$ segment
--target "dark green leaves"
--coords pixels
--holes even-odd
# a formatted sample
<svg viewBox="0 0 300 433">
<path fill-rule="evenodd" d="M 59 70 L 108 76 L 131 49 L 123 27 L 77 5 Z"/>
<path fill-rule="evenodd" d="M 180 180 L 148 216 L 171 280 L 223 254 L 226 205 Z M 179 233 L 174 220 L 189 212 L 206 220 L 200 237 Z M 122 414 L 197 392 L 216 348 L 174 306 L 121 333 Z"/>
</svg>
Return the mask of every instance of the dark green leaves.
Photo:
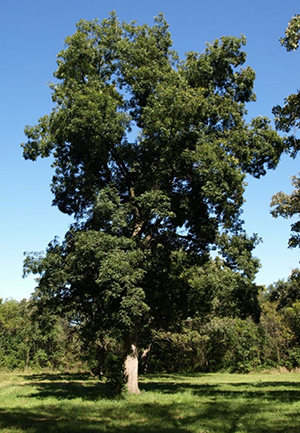
<svg viewBox="0 0 300 433">
<path fill-rule="evenodd" d="M 300 210 L 300 180 L 299 176 L 292 176 L 292 184 L 294 188 L 291 194 L 287 194 L 281 191 L 275 194 L 272 198 L 271 205 L 273 208 L 271 214 L 276 218 L 281 215 L 284 218 L 290 218 L 298 216 L 299 218 Z M 300 221 L 296 221 L 291 225 L 292 234 L 289 240 L 289 247 L 293 248 L 300 246 Z"/>
<path fill-rule="evenodd" d="M 278 105 L 273 108 L 273 112 L 275 119 L 276 128 L 287 133 L 292 132 L 292 134 L 284 139 L 285 147 L 286 151 L 290 153 L 292 157 L 296 156 L 300 147 L 300 141 L 296 136 L 296 132 L 300 125 L 300 91 L 295 94 L 292 94 L 287 97 L 282 107 Z M 296 216 L 299 218 L 300 206 L 300 180 L 298 176 L 292 176 L 292 184 L 295 188 L 290 195 L 283 192 L 279 192 L 272 197 L 271 205 L 273 208 L 271 213 L 275 218 L 279 216 L 286 218 L 290 218 Z M 280 39 L 281 44 L 289 51 L 297 49 L 299 45 L 300 32 L 300 15 L 295 15 L 290 21 L 285 33 L 285 38 Z M 289 240 L 289 247 L 299 247 L 300 243 L 300 221 L 298 220 L 291 225 L 292 234 Z"/>
</svg>

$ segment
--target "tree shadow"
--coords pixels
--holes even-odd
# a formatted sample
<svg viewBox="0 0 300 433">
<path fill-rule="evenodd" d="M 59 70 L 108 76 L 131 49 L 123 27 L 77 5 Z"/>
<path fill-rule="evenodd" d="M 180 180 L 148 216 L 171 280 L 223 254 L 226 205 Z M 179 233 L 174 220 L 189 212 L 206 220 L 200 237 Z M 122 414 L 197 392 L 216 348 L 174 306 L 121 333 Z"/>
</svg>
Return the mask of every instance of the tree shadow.
<svg viewBox="0 0 300 433">
<path fill-rule="evenodd" d="M 81 383 L 70 381 L 66 382 L 62 381 L 50 382 L 52 383 L 42 382 L 31 382 L 32 386 L 33 386 L 38 390 L 29 396 L 41 399 L 45 399 L 50 397 L 54 397 L 58 400 L 70 400 L 79 398 L 86 401 L 96 401 L 101 399 L 105 399 L 113 398 L 113 393 L 109 386 L 103 383 L 96 382 L 94 383 Z"/>
<path fill-rule="evenodd" d="M 232 382 L 220 384 L 194 384 L 183 380 L 188 380 L 189 376 L 164 375 L 166 376 L 159 376 L 158 380 L 153 377 L 153 382 L 140 382 L 140 387 L 141 391 L 149 392 L 150 391 L 165 394 L 173 394 L 189 392 L 198 397 L 211 398 L 226 398 L 230 399 L 242 397 L 248 399 L 258 398 L 263 398 L 268 401 L 279 401 L 283 403 L 300 401 L 300 383 L 291 381 L 281 382 L 276 381 L 272 382 L 267 381 L 258 383 L 240 382 L 236 383 Z M 59 400 L 70 400 L 79 398 L 85 401 L 94 401 L 113 398 L 114 394 L 108 385 L 92 377 L 88 374 L 66 373 L 68 374 L 49 374 L 40 374 L 24 377 L 29 380 L 36 390 L 31 396 L 40 399 L 44 399 L 50 397 L 54 397 Z M 224 386 L 229 386 L 229 389 L 224 389 Z"/>
<path fill-rule="evenodd" d="M 186 392 L 190 392 L 199 397 L 214 398 L 237 398 L 241 397 L 249 399 L 254 398 L 263 398 L 268 401 L 273 400 L 281 401 L 282 403 L 300 401 L 300 383 L 289 381 L 270 381 L 254 383 L 244 382 L 233 382 L 217 384 L 195 384 L 183 380 L 193 376 L 160 375 L 156 380 L 154 376 L 152 382 L 144 382 L 142 378 L 140 385 L 140 389 L 145 392 L 150 391 L 166 394 L 174 394 Z M 75 373 L 53 374 L 49 373 L 47 374 L 36 374 L 29 376 L 24 376 L 24 378 L 29 380 L 36 390 L 31 396 L 36 398 L 43 399 L 50 397 L 54 397 L 59 400 L 65 399 L 70 400 L 79 398 L 86 401 L 93 401 L 113 398 L 114 394 L 108 385 L 92 377 L 87 373 Z M 230 389 L 223 389 L 226 387 Z"/>
<path fill-rule="evenodd" d="M 49 381 L 66 380 L 70 380 L 70 379 L 74 381 L 90 380 L 93 378 L 89 372 L 75 372 L 77 373 L 72 372 L 54 373 L 50 372 L 46 373 L 42 372 L 23 376 L 25 380 L 35 380 L 42 381 L 46 380 Z"/>
<path fill-rule="evenodd" d="M 75 374 L 41 374 L 41 375 L 24 376 L 36 390 L 30 396 L 35 406 L 0 409 L 0 431 L 23 431 L 29 433 L 152 433 L 178 433 L 198 432 L 232 433 L 243 431 L 250 433 L 299 433 L 299 407 L 292 406 L 294 413 L 288 412 L 288 418 L 283 415 L 282 420 L 272 416 L 280 405 L 298 402 L 300 398 L 300 385 L 296 382 L 275 382 L 244 383 L 197 384 L 188 382 L 188 377 L 169 376 L 153 378 L 153 382 L 141 381 L 141 390 L 145 392 L 144 396 L 117 402 L 113 401 L 106 385 L 88 376 L 79 376 Z M 155 391 L 151 398 L 147 399 L 146 391 Z M 160 397 L 160 394 L 170 394 L 170 398 Z M 189 393 L 186 399 L 182 393 Z"/>
<path fill-rule="evenodd" d="M 141 382 L 139 385 L 139 388 L 144 391 L 149 392 L 149 391 L 162 393 L 165 394 L 174 394 L 184 392 L 192 392 L 199 393 L 204 391 L 205 395 L 211 395 L 217 387 L 217 385 L 209 385 L 211 384 L 199 385 L 191 384 L 187 382 L 163 382 L 158 381 L 154 382 L 150 382 L 146 383 Z"/>
<path fill-rule="evenodd" d="M 190 392 L 197 396 L 211 398 L 216 397 L 233 398 L 237 398 L 241 397 L 249 399 L 254 398 L 263 398 L 267 400 L 277 400 L 283 403 L 300 401 L 300 383 L 294 382 L 269 382 L 255 383 L 251 384 L 246 382 L 244 383 L 229 383 L 231 390 L 223 389 L 223 385 L 229 385 L 227 384 L 192 384 L 188 382 L 158 382 L 141 383 L 139 388 L 145 391 L 153 391 L 165 394 L 173 394 L 185 392 Z M 277 389 L 280 387 L 285 388 L 281 390 Z M 271 390 L 273 386 L 275 389 Z"/>
<path fill-rule="evenodd" d="M 54 408 L 50 411 L 46 410 L 44 406 L 39 406 L 31 410 L 19 408 L 6 411 L 0 408 L 0 430 L 5 429 L 16 429 L 33 433 L 99 433 L 103 432 L 110 433 L 173 433 L 177 432 L 182 433 L 187 433 L 191 432 L 184 427 L 180 427 L 170 413 L 164 408 L 146 406 L 142 411 L 142 417 L 137 420 L 131 420 L 127 413 L 138 410 L 136 406 L 132 407 L 128 406 L 125 411 L 119 411 L 114 407 L 107 408 L 103 409 L 99 408 L 93 414 L 91 408 L 80 406 L 75 409 L 66 411 L 62 408 Z M 161 421 L 165 422 L 167 418 L 169 426 L 163 426 Z"/>
</svg>

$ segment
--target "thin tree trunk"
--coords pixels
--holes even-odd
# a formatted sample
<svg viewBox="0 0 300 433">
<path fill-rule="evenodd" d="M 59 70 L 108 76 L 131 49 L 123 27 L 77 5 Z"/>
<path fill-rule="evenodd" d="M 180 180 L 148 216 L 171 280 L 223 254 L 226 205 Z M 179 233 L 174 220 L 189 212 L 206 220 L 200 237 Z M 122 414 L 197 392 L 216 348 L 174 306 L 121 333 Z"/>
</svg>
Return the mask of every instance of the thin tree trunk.
<svg viewBox="0 0 300 433">
<path fill-rule="evenodd" d="M 104 375 L 105 364 L 105 360 L 107 351 L 106 349 L 106 345 L 97 345 L 96 353 L 97 365 L 92 369 L 92 373 L 99 377 L 100 380 L 103 375 Z"/>
<path fill-rule="evenodd" d="M 151 345 L 149 345 L 148 348 L 145 349 L 141 355 L 140 362 L 140 364 L 139 369 L 142 374 L 146 374 L 148 370 L 148 355 L 151 349 Z"/>
<path fill-rule="evenodd" d="M 26 353 L 26 358 L 25 369 L 26 371 L 29 367 L 30 359 L 30 349 L 28 349 Z"/>
<path fill-rule="evenodd" d="M 126 385 L 129 393 L 132 394 L 139 394 L 140 392 L 138 385 L 138 352 L 137 345 L 135 341 L 130 341 L 126 346 L 126 356 L 124 365 L 124 369 L 126 381 Z"/>
</svg>

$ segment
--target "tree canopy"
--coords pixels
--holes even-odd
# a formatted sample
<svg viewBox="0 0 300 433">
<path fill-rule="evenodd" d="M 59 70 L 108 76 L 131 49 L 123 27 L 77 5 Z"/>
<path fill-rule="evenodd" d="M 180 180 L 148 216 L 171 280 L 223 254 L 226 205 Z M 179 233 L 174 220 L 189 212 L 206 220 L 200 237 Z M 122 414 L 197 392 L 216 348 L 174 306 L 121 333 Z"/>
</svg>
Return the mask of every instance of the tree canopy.
<svg viewBox="0 0 300 433">
<path fill-rule="evenodd" d="M 300 32 L 300 15 L 296 14 L 291 18 L 285 31 L 285 36 L 282 38 L 280 38 L 280 43 L 285 47 L 287 51 L 294 51 L 299 48 Z"/>
<path fill-rule="evenodd" d="M 289 95 L 285 100 L 283 106 L 277 105 L 272 110 L 275 117 L 275 124 L 277 129 L 286 133 L 292 132 L 292 134 L 284 139 L 287 144 L 287 148 L 291 153 L 294 158 L 299 149 L 299 140 L 295 134 L 299 127 L 299 120 L 300 92 L 298 91 L 297 93 Z M 281 45 L 285 47 L 287 51 L 294 51 L 298 49 L 300 37 L 300 15 L 297 14 L 290 20 L 285 32 L 285 37 L 281 38 L 280 41 Z"/>
<path fill-rule="evenodd" d="M 275 123 L 278 130 L 288 133 L 292 132 L 289 136 L 285 137 L 286 149 L 290 152 L 292 157 L 296 156 L 299 150 L 299 139 L 297 136 L 297 132 L 300 125 L 300 92 L 290 95 L 285 99 L 283 107 L 278 105 L 273 108 L 273 113 L 275 116 Z M 285 218 L 299 217 L 300 211 L 300 181 L 299 174 L 292 176 L 292 184 L 294 188 L 291 194 L 287 194 L 281 191 L 275 194 L 272 199 L 271 204 L 273 208 L 271 212 L 276 219 L 279 215 Z M 280 39 L 281 44 L 289 51 L 298 49 L 300 37 L 300 15 L 295 15 L 289 22 L 288 26 L 285 33 L 285 37 Z M 292 234 L 289 240 L 289 247 L 300 247 L 300 221 L 298 220 L 291 225 Z"/>
<path fill-rule="evenodd" d="M 193 299 L 195 272 L 208 262 L 211 250 L 217 248 L 225 261 L 217 267 L 236 271 L 235 286 L 257 292 L 252 282 L 259 263 L 251 256 L 258 237 L 249 238 L 243 230 L 241 215 L 246 173 L 258 177 L 276 166 L 284 147 L 283 141 L 271 127 L 269 119 L 260 116 L 247 123 L 245 104 L 255 100 L 253 89 L 255 72 L 246 65 L 245 37 L 223 37 L 207 45 L 202 53 L 188 52 L 182 61 L 174 50 L 167 23 L 162 14 L 155 18 L 153 27 L 118 21 L 114 12 L 101 22 L 80 20 L 74 34 L 66 39 L 66 46 L 58 55 L 55 81 L 51 86 L 54 107 L 51 113 L 41 118 L 36 126 L 27 126 L 25 130 L 28 140 L 23 146 L 24 158 L 34 160 L 40 157 L 52 157 L 54 172 L 51 188 L 54 195 L 53 203 L 63 212 L 75 216 L 75 221 L 61 244 L 56 240 L 50 243 L 44 256 L 29 254 L 25 260 L 25 272 L 40 274 L 36 295 L 41 299 L 59 303 L 74 312 L 74 320 L 95 326 L 100 338 L 113 331 L 124 342 L 128 360 L 137 358 L 138 338 L 144 328 L 167 328 L 195 313 Z M 253 304 L 243 314 L 253 314 Z"/>
<path fill-rule="evenodd" d="M 271 205 L 273 208 L 271 212 L 276 219 L 279 215 L 285 218 L 292 218 L 300 215 L 300 180 L 299 175 L 292 176 L 292 185 L 295 187 L 291 194 L 288 194 L 281 191 L 275 194 L 272 198 Z M 291 226 L 292 233 L 288 242 L 288 246 L 292 248 L 299 247 L 300 245 L 300 222 L 298 218 Z"/>
</svg>

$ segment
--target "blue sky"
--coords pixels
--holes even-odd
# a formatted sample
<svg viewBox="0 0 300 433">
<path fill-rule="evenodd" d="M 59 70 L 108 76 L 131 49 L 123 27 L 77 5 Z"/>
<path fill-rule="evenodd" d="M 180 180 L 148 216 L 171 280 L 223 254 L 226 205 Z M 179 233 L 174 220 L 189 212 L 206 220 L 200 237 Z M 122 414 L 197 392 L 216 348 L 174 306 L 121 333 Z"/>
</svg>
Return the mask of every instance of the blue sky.
<svg viewBox="0 0 300 433">
<path fill-rule="evenodd" d="M 1 108 L 0 141 L 1 150 L 0 167 L 0 212 L 2 223 L 0 250 L 0 298 L 13 298 L 18 300 L 29 297 L 35 286 L 33 278 L 22 279 L 23 251 L 42 251 L 56 234 L 62 238 L 72 220 L 51 206 L 52 198 L 49 186 L 52 175 L 49 160 L 23 161 L 20 143 L 26 139 L 23 132 L 25 124 L 36 124 L 38 118 L 52 110 L 51 94 L 47 85 L 52 79 L 56 64 L 56 55 L 63 47 L 65 37 L 75 32 L 75 23 L 82 19 L 106 18 L 113 8 L 121 20 L 152 24 L 154 16 L 163 11 L 170 26 L 174 47 L 182 57 L 186 51 L 203 51 L 205 43 L 223 35 L 246 36 L 248 42 L 246 48 L 248 55 L 247 62 L 257 73 L 255 89 L 258 101 L 248 106 L 249 118 L 259 115 L 266 115 L 272 118 L 271 110 L 274 105 L 283 103 L 285 97 L 299 88 L 299 77 L 300 51 L 288 54 L 278 41 L 283 34 L 289 19 L 296 13 L 300 13 L 299 0 L 254 0 L 247 2 L 236 0 L 184 0 L 152 0 L 148 2 L 140 0 L 2 0 L 0 7 L 1 16 L 0 39 L 1 64 L 0 73 Z M 280 190 L 291 192 L 290 176 L 299 172 L 299 157 L 294 160 L 284 156 L 279 167 L 260 180 L 248 179 L 243 217 L 248 234 L 257 233 L 263 238 L 263 243 L 256 248 L 255 255 L 260 258 L 262 267 L 257 277 L 257 283 L 267 285 L 281 278 L 287 278 L 293 268 L 298 267 L 299 251 L 287 249 L 291 221 L 271 218 L 269 204 L 273 194 Z"/>
</svg>

